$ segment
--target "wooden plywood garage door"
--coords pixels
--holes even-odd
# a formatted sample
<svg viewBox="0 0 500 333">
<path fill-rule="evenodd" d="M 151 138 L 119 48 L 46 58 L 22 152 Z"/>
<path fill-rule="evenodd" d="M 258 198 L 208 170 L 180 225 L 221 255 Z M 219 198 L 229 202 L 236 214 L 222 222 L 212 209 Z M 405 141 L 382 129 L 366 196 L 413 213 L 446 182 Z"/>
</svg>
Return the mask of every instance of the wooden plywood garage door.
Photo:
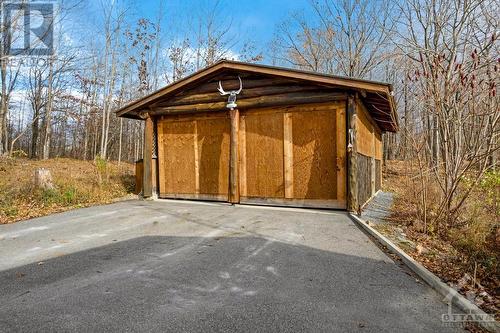
<svg viewBox="0 0 500 333">
<path fill-rule="evenodd" d="M 159 180 L 160 198 L 175 198 L 198 199 L 227 201 L 229 184 L 229 151 L 230 123 L 226 114 L 221 115 L 187 116 L 161 119 L 158 123 Z"/>
<path fill-rule="evenodd" d="M 246 169 L 240 174 L 245 174 L 245 178 L 240 181 L 240 196 L 253 197 L 278 198 L 283 198 L 284 194 L 283 147 L 283 113 L 249 113 L 240 118 L 241 122 L 240 131 L 241 135 L 246 137 L 245 144 L 246 151 L 244 160 L 240 159 L 240 168 Z"/>
<path fill-rule="evenodd" d="M 336 208 L 346 208 L 346 160 L 345 103 L 326 105 L 300 106 L 278 110 L 259 110 L 243 112 L 240 121 L 240 188 L 241 202 L 251 203 Z"/>
</svg>

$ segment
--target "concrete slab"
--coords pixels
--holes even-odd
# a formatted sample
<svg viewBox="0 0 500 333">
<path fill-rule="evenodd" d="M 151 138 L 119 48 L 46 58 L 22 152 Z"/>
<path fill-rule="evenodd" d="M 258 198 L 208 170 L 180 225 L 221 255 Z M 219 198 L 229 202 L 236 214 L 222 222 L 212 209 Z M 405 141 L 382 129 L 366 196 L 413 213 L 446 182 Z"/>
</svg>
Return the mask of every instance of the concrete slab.
<svg viewBox="0 0 500 333">
<path fill-rule="evenodd" d="M 382 224 L 387 223 L 387 220 L 390 216 L 390 209 L 393 203 L 394 199 L 394 194 L 390 192 L 379 191 L 375 197 L 368 203 L 361 213 L 361 218 L 367 221 L 369 221 L 375 224 Z"/>
<path fill-rule="evenodd" d="M 431 288 L 416 279 L 407 268 L 389 258 L 355 225 L 345 213 L 329 211 L 195 203 L 180 201 L 141 201 L 137 200 L 78 210 L 0 227 L 0 331 L 190 331 L 275 331 L 452 332 L 460 329 L 441 325 L 441 316 L 449 309 Z"/>
</svg>

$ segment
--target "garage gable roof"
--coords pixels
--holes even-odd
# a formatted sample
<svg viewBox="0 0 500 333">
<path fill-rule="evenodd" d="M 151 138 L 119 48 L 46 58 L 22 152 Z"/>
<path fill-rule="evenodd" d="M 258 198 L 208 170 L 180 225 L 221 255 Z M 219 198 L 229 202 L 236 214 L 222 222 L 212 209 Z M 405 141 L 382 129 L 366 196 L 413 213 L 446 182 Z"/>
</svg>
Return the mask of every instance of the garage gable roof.
<svg viewBox="0 0 500 333">
<path fill-rule="evenodd" d="M 392 86 L 386 83 L 345 77 L 287 68 L 225 60 L 221 60 L 213 65 L 207 67 L 180 80 L 132 102 L 115 111 L 117 116 L 131 118 L 140 119 L 140 112 L 149 111 L 151 106 L 160 100 L 163 100 L 182 91 L 193 87 L 220 73 L 229 70 L 273 76 L 289 79 L 307 81 L 313 83 L 330 86 L 349 91 L 359 92 L 361 97 L 373 119 L 383 131 L 388 131 L 395 132 L 398 128 L 398 124 L 394 100 L 392 94 Z"/>
</svg>

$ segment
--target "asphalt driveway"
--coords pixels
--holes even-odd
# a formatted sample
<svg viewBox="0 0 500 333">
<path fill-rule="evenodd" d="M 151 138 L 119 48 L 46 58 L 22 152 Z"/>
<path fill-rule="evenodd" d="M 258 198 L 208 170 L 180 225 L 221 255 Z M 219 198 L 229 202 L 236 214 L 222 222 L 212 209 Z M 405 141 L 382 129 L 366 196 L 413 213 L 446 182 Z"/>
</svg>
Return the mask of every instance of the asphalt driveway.
<svg viewBox="0 0 500 333">
<path fill-rule="evenodd" d="M 285 209 L 194 203 L 179 201 L 128 201 L 105 206 L 81 209 L 0 227 L 0 331 L 171 331 L 175 332 L 242 331 L 276 332 L 280 331 L 375 332 L 449 332 L 457 329 L 441 325 L 441 315 L 449 310 L 440 296 L 410 273 L 406 268 L 383 253 L 344 213 L 311 210 Z"/>
</svg>

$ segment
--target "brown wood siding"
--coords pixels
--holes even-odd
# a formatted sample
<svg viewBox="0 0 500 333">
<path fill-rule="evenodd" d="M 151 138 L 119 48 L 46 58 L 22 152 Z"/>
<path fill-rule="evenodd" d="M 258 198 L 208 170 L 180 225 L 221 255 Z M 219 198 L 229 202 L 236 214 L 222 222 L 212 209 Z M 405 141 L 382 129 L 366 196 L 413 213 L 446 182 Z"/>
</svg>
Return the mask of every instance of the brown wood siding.
<svg viewBox="0 0 500 333">
<path fill-rule="evenodd" d="M 190 194 L 195 193 L 196 189 L 195 164 L 194 143 L 195 143 L 194 130 L 195 123 L 191 120 L 187 121 L 169 120 L 159 122 L 159 145 L 162 145 L 163 156 L 160 163 L 160 194 L 167 193 Z"/>
<path fill-rule="evenodd" d="M 209 82 L 200 83 L 152 106 L 151 112 L 158 117 L 160 197 L 170 198 L 211 199 L 235 202 L 255 202 L 282 205 L 313 207 L 346 208 L 347 197 L 346 108 L 346 94 L 333 87 L 328 88 L 276 78 L 268 78 L 260 76 L 243 76 L 244 88 L 237 101 L 239 108 L 230 114 L 226 107 L 226 97 L 222 97 L 214 90 L 220 78 L 225 88 L 230 89 L 239 84 L 234 75 L 225 73 L 223 77 L 212 77 Z"/>
<path fill-rule="evenodd" d="M 337 195 L 336 186 L 336 164 L 335 125 L 336 115 L 335 110 L 317 111 L 312 114 L 305 112 L 292 112 L 293 140 L 293 198 L 298 199 L 336 199 Z"/>
<path fill-rule="evenodd" d="M 382 144 L 381 131 L 369 115 L 363 103 L 357 99 L 357 118 L 356 123 L 357 129 L 356 140 L 356 156 L 358 165 L 357 176 L 357 192 L 358 205 L 363 206 L 381 187 L 381 171 L 382 149 Z"/>
<path fill-rule="evenodd" d="M 161 119 L 158 124 L 160 197 L 210 198 L 223 200 L 227 199 L 229 180 L 228 168 L 229 152 L 229 121 L 225 115 L 200 115 L 195 117 L 189 116 Z"/>
<path fill-rule="evenodd" d="M 246 157 L 244 162 L 246 165 L 246 196 L 251 197 L 256 197 L 279 198 L 284 197 L 283 146 L 283 117 L 281 113 L 268 111 L 266 112 L 246 112 L 245 121 Z"/>
<path fill-rule="evenodd" d="M 382 139 L 380 130 L 370 117 L 363 103 L 358 100 L 357 127 L 357 152 L 369 157 L 374 157 L 380 160 L 382 159 Z"/>
<path fill-rule="evenodd" d="M 197 124 L 198 155 L 199 167 L 199 186 L 198 193 L 203 194 L 228 194 L 229 182 L 229 170 L 228 166 L 229 156 L 230 121 L 225 117 L 221 118 L 214 118 L 200 119 L 196 120 Z"/>
<path fill-rule="evenodd" d="M 357 152 L 362 154 L 366 156 L 373 157 L 374 155 L 375 144 L 374 141 L 374 128 L 369 119 L 366 111 L 363 105 L 358 101 L 357 126 Z"/>
<path fill-rule="evenodd" d="M 358 176 L 357 182 L 358 186 L 358 202 L 362 207 L 372 196 L 372 189 L 371 185 L 372 181 L 372 158 L 368 157 L 361 154 L 357 154 Z"/>
<path fill-rule="evenodd" d="M 240 186 L 242 201 L 254 203 L 305 206 L 320 206 L 338 208 L 345 208 L 346 198 L 346 158 L 345 154 L 346 140 L 345 101 L 327 104 L 315 105 L 302 105 L 277 109 L 260 109 L 243 112 L 241 117 L 239 141 L 240 147 Z"/>
<path fill-rule="evenodd" d="M 375 160 L 375 170 L 376 170 L 375 174 L 376 180 L 375 182 L 376 186 L 376 191 L 381 190 L 382 186 L 382 161 L 380 160 Z"/>
<path fill-rule="evenodd" d="M 383 156 L 383 155 L 382 136 L 380 131 L 376 131 L 375 134 L 375 158 L 378 160 L 382 160 Z"/>
</svg>

